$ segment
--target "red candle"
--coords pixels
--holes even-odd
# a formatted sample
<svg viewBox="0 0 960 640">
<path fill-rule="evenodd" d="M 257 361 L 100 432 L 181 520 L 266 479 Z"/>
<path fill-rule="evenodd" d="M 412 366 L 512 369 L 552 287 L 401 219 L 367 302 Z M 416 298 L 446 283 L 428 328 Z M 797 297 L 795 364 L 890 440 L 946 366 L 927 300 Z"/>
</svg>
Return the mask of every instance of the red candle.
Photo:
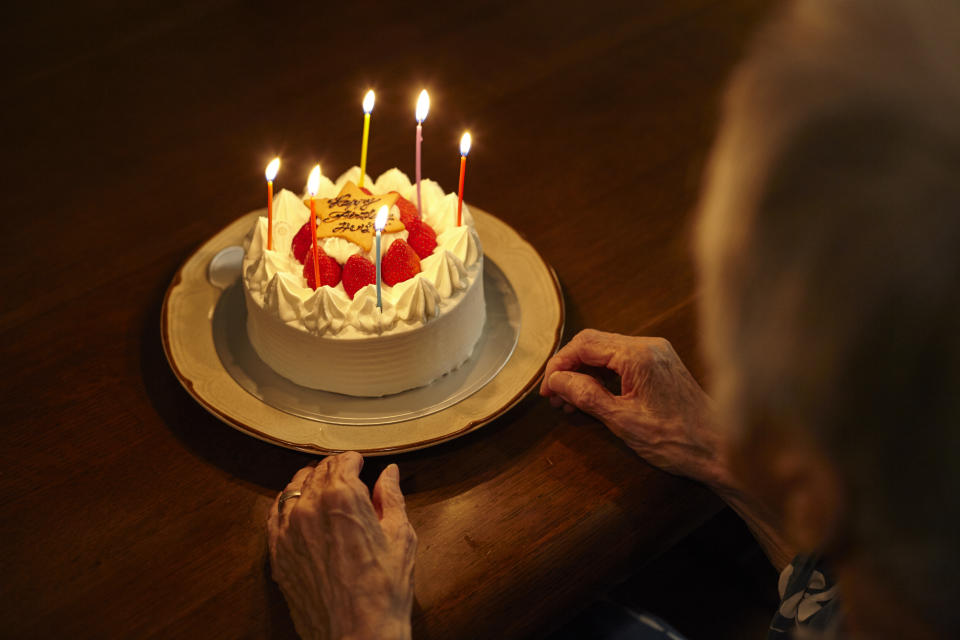
<svg viewBox="0 0 960 640">
<path fill-rule="evenodd" d="M 310 195 L 310 232 L 312 240 L 313 257 L 312 261 L 315 278 L 315 288 L 319 288 L 320 279 L 319 276 L 319 266 L 316 217 L 315 208 L 315 197 L 319 187 L 320 170 L 320 166 L 318 163 L 311 172 L 308 181 L 308 191 Z"/>
<path fill-rule="evenodd" d="M 276 156 L 268 165 L 265 171 L 265 175 L 267 182 L 267 187 L 268 235 L 267 249 L 272 251 L 272 219 L 273 183 L 279 169 L 280 163 L 280 158 Z"/>
<path fill-rule="evenodd" d="M 465 132 L 462 137 L 460 143 L 461 160 L 460 165 L 457 216 L 457 226 L 462 226 L 462 209 L 464 185 L 466 157 L 470 149 L 472 140 L 469 132 Z"/>
</svg>

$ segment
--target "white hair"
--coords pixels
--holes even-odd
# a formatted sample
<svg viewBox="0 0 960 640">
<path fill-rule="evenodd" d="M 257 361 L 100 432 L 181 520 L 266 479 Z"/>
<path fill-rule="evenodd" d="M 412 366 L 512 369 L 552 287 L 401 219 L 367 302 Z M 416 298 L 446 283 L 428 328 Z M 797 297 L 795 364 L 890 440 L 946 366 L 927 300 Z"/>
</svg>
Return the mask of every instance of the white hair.
<svg viewBox="0 0 960 640">
<path fill-rule="evenodd" d="M 724 119 L 711 159 L 701 203 L 696 249 L 704 291 L 701 318 L 706 351 L 715 373 L 714 392 L 738 438 L 749 440 L 760 426 L 802 429 L 814 438 L 839 469 L 849 495 L 848 530 L 854 544 L 870 558 L 876 570 L 937 627 L 954 635 L 960 628 L 958 538 L 960 479 L 960 8 L 955 1 L 803 0 L 794 2 L 761 33 L 733 77 L 726 98 Z"/>
</svg>

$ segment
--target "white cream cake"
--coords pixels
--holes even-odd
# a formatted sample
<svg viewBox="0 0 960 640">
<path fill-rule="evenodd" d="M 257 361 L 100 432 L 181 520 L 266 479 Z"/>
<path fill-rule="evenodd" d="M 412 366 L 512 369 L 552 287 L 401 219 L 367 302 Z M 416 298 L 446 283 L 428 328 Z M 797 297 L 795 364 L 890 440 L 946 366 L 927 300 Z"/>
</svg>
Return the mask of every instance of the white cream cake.
<svg viewBox="0 0 960 640">
<path fill-rule="evenodd" d="M 333 286 L 324 283 L 314 289 L 305 275 L 313 276 L 312 251 L 303 259 L 303 241 L 310 216 L 309 199 L 282 189 L 273 201 L 272 249 L 267 249 L 268 218 L 258 217 L 246 239 L 242 281 L 246 301 L 248 338 L 259 357 L 278 374 L 304 387 L 357 396 L 383 396 L 426 385 L 462 365 L 471 355 L 486 323 L 483 284 L 483 251 L 466 203 L 462 208 L 462 225 L 457 225 L 457 194 L 445 194 L 435 181 L 421 181 L 422 219 L 435 233 L 436 248 L 425 247 L 420 235 L 415 239 L 401 222 L 401 210 L 416 202 L 416 187 L 403 172 L 393 168 L 372 181 L 367 175 L 363 180 L 373 197 L 395 192 L 408 203 L 399 200 L 390 207 L 390 223 L 382 237 L 380 252 L 386 269 L 390 257 L 424 254 L 404 261 L 404 279 L 389 286 L 384 272 L 379 309 L 375 283 L 356 288 L 356 264 L 375 264 L 375 243 L 366 247 L 330 231 L 332 224 L 323 224 L 318 234 L 318 256 L 328 255 L 330 271 L 342 270 L 343 278 Z M 327 212 L 359 181 L 360 169 L 355 166 L 334 181 L 322 176 L 314 201 Z M 372 222 L 364 219 L 351 227 L 370 230 L 369 241 L 373 241 Z M 299 258 L 293 244 L 299 232 Z M 411 253 L 407 240 L 418 250 Z"/>
</svg>

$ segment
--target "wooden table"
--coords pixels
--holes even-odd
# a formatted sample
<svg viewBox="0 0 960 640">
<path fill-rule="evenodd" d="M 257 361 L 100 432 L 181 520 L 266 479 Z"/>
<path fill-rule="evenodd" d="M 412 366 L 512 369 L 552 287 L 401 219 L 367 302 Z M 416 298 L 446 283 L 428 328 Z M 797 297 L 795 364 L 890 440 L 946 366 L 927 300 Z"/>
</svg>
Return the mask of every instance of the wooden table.
<svg viewBox="0 0 960 640">
<path fill-rule="evenodd" d="M 360 99 L 369 85 L 377 89 L 370 153 L 370 173 L 413 166 L 413 103 L 422 85 L 430 88 L 433 105 L 425 127 L 424 172 L 452 191 L 458 167 L 457 140 L 466 127 L 473 133 L 466 198 L 510 223 L 554 265 L 566 294 L 568 337 L 584 327 L 667 336 L 701 379 L 696 343 L 695 288 L 688 233 L 703 161 L 715 126 L 719 91 L 751 28 L 767 9 L 761 0 L 695 0 L 550 3 L 527 1 L 403 3 L 364 14 L 367 3 L 281 3 L 177 0 L 4 10 L 5 75 L 0 339 L 3 369 L 0 450 L 0 637 L 292 637 L 293 629 L 266 560 L 264 522 L 274 495 L 309 458 L 242 435 L 212 418 L 183 391 L 164 360 L 159 337 L 159 307 L 172 275 L 196 246 L 264 199 L 262 169 L 274 152 L 285 158 L 279 182 L 299 190 L 313 161 L 341 170 L 357 162 L 361 123 Z M 399 462 L 411 520 L 420 536 L 414 627 L 418 638 L 519 637 L 541 633 L 695 528 L 720 507 L 702 487 L 651 469 L 593 419 L 563 415 L 532 395 L 502 419 L 460 440 L 419 452 L 368 461 L 363 477 L 370 481 L 388 461 Z"/>
</svg>

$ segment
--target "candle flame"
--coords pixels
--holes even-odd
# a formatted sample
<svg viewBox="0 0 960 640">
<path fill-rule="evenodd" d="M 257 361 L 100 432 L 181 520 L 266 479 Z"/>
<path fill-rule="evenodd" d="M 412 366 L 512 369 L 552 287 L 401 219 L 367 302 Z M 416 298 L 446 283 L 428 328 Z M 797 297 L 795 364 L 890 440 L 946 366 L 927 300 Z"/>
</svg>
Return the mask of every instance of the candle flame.
<svg viewBox="0 0 960 640">
<path fill-rule="evenodd" d="M 416 122 L 421 123 L 426 119 L 430 106 L 430 101 L 428 92 L 424 89 L 419 95 L 416 108 Z"/>
<path fill-rule="evenodd" d="M 316 164 L 310 173 L 308 178 L 307 189 L 311 197 L 316 196 L 319 188 L 319 183 L 321 172 L 320 165 Z"/>
<path fill-rule="evenodd" d="M 276 157 L 266 166 L 265 174 L 266 180 L 272 182 L 275 178 L 278 172 L 280 165 L 280 157 Z"/>
<path fill-rule="evenodd" d="M 368 114 L 372 112 L 374 106 L 375 98 L 375 94 L 373 90 L 368 90 L 363 100 L 363 104 L 362 104 L 364 113 Z"/>
<path fill-rule="evenodd" d="M 462 156 L 466 156 L 469 152 L 471 147 L 472 140 L 470 132 L 465 132 L 461 138 L 460 145 L 460 152 Z"/>
<path fill-rule="evenodd" d="M 387 220 L 389 213 L 389 208 L 386 206 L 381 206 L 376 216 L 374 224 L 376 232 L 381 232 L 386 225 Z"/>
</svg>

